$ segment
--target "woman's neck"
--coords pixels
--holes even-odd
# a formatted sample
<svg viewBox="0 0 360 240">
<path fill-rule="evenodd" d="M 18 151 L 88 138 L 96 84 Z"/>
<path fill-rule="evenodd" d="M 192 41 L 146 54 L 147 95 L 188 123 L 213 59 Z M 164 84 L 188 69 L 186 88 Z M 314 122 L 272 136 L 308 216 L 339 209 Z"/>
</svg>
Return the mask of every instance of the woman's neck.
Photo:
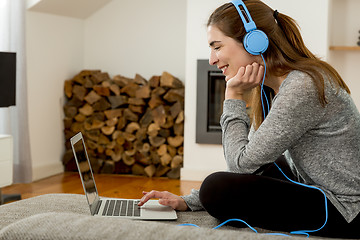
<svg viewBox="0 0 360 240">
<path fill-rule="evenodd" d="M 277 94 L 282 83 L 286 78 L 288 74 L 286 74 L 284 75 L 279 77 L 275 76 L 267 76 L 264 84 L 268 87 L 269 87 L 274 90 L 275 94 Z"/>
</svg>

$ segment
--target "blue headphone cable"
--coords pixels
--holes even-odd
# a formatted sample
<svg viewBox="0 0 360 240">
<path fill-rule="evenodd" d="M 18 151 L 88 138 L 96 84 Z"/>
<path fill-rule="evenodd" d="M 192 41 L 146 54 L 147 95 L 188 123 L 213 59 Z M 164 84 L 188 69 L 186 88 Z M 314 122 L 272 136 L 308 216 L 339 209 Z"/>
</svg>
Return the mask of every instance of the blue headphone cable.
<svg viewBox="0 0 360 240">
<path fill-rule="evenodd" d="M 263 58 L 264 66 L 265 68 L 262 82 L 260 87 L 261 95 L 261 101 L 263 113 L 263 118 L 265 121 L 266 115 L 264 104 L 263 95 L 264 95 L 266 101 L 267 109 L 267 113 L 269 113 L 270 109 L 270 105 L 264 89 L 264 83 L 267 69 L 265 60 L 263 54 L 261 54 L 262 60 Z"/>
<path fill-rule="evenodd" d="M 324 201 L 325 211 L 325 219 L 324 223 L 320 228 L 313 230 L 303 230 L 289 232 L 292 234 L 303 234 L 308 235 L 308 233 L 316 232 L 324 228 L 328 220 L 328 213 L 327 198 L 325 192 L 321 189 L 317 187 L 308 185 L 301 183 L 295 181 L 290 179 L 274 161 L 275 166 L 279 169 L 279 170 L 285 177 L 287 180 L 291 182 L 299 185 L 302 186 L 313 189 L 318 190 L 324 195 L 325 203 Z"/>
</svg>

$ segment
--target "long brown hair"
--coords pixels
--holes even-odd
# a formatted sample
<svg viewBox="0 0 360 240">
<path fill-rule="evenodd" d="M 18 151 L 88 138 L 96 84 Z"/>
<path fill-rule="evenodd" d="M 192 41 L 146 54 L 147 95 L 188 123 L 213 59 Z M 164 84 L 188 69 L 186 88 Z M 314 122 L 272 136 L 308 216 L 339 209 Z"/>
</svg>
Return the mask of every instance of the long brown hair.
<svg viewBox="0 0 360 240">
<path fill-rule="evenodd" d="M 267 74 L 278 77 L 283 76 L 294 70 L 298 70 L 307 73 L 312 79 L 317 89 L 319 101 L 324 108 L 327 103 L 325 96 L 324 72 L 326 78 L 333 82 L 337 86 L 344 89 L 350 94 L 350 90 L 335 69 L 327 63 L 321 60 L 317 57 L 305 46 L 296 21 L 285 14 L 278 13 L 275 21 L 274 10 L 259 0 L 246 0 L 244 2 L 258 28 L 267 34 L 269 41 L 269 46 L 267 50 L 263 55 L 265 59 L 267 67 Z M 214 25 L 227 36 L 232 38 L 242 43 L 246 31 L 238 13 L 232 3 L 226 3 L 215 10 L 209 18 L 207 26 Z M 253 96 L 251 104 L 251 116 L 256 129 L 260 126 L 264 119 L 260 99 L 260 87 L 253 90 Z"/>
</svg>

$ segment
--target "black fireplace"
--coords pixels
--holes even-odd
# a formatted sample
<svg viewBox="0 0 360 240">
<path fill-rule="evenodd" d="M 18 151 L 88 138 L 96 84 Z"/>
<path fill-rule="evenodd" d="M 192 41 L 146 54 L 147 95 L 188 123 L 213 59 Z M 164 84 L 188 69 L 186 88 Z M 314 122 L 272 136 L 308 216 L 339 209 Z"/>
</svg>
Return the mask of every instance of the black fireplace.
<svg viewBox="0 0 360 240">
<path fill-rule="evenodd" d="M 215 144 L 221 144 L 221 136 L 220 117 L 222 113 L 226 82 L 225 81 L 225 77 L 219 69 L 215 66 L 209 65 L 209 60 L 197 60 L 197 98 L 196 121 L 196 143 Z"/>
</svg>

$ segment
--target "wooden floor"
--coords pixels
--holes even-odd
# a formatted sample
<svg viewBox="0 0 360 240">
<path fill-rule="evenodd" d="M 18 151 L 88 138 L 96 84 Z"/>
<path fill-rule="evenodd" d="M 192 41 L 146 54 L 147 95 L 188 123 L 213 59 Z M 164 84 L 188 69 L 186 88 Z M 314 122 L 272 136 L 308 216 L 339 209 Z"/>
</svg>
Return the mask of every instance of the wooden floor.
<svg viewBox="0 0 360 240">
<path fill-rule="evenodd" d="M 192 188 L 198 189 L 202 182 L 192 181 L 185 181 L 162 178 L 151 178 L 121 175 L 95 174 L 94 176 L 99 194 L 100 196 L 109 197 L 134 198 L 136 199 L 142 197 L 142 191 L 158 190 L 161 191 L 168 191 L 178 195 L 185 195 L 189 194 Z M 2 188 L 2 194 L 21 194 L 23 200 L 24 199 L 50 193 L 71 193 L 84 194 L 84 193 L 78 173 L 67 172 L 27 184 L 15 184 Z"/>
</svg>

